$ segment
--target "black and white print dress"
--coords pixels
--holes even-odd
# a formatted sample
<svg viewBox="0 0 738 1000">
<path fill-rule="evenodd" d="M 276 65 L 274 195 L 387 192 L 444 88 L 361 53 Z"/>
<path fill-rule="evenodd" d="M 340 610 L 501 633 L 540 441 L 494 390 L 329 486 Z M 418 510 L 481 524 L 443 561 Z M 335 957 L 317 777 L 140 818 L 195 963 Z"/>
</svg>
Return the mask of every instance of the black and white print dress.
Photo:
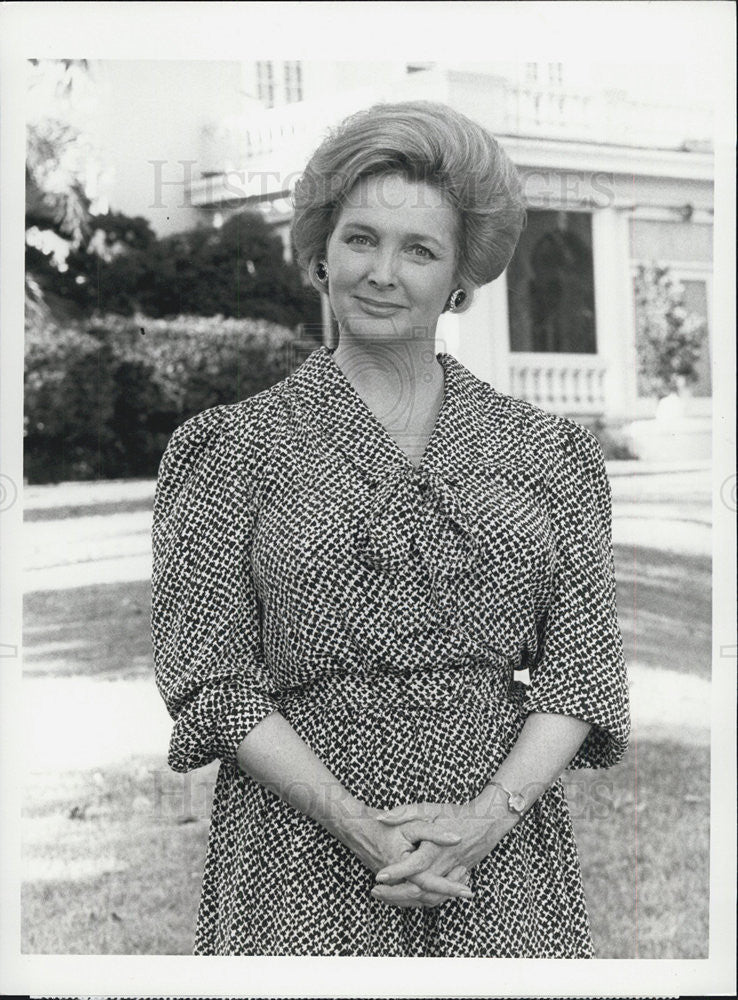
<svg viewBox="0 0 738 1000">
<path fill-rule="evenodd" d="M 437 354 L 445 379 L 443 402 L 420 466 L 412 465 L 324 346 L 313 351 L 291 375 L 249 399 L 205 410 L 175 430 L 160 464 L 153 518 L 152 636 L 157 684 L 174 722 L 168 760 L 174 771 L 188 771 L 219 760 L 194 950 L 198 955 L 593 957 L 577 852 L 562 782 L 557 780 L 471 874 L 472 900 L 454 899 L 434 908 L 401 909 L 372 898 L 373 875 L 344 844 L 238 769 L 234 753 L 251 727 L 278 710 L 346 788 L 374 808 L 419 801 L 467 802 L 481 792 L 513 745 L 529 712 L 568 714 L 593 724 L 570 768 L 607 768 L 622 759 L 630 732 L 627 683 L 615 603 L 609 486 L 600 445 L 581 425 L 495 391 L 447 352 Z M 528 667 L 530 684 L 514 672 Z"/>
</svg>

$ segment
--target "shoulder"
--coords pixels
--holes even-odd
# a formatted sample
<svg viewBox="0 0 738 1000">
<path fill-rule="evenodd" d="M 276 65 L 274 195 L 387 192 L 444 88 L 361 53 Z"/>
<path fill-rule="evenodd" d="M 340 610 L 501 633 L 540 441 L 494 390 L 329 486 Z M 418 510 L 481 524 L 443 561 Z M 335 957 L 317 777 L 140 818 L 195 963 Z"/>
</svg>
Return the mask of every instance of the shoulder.
<svg viewBox="0 0 738 1000">
<path fill-rule="evenodd" d="M 234 403 L 217 405 L 193 415 L 176 428 L 171 437 L 167 449 L 183 460 L 194 460 L 212 451 L 222 453 L 241 450 L 243 459 L 252 454 L 255 458 L 259 451 L 268 450 L 288 418 L 288 397 L 285 391 L 290 379 L 284 380 L 250 397 Z"/>
<path fill-rule="evenodd" d="M 489 424 L 487 429 L 490 437 L 504 435 L 514 447 L 513 452 L 521 464 L 534 466 L 546 478 L 556 478 L 563 473 L 598 480 L 605 474 L 604 454 L 597 438 L 586 426 L 569 417 L 553 413 L 531 403 L 498 391 L 488 384 L 478 380 L 478 393 L 483 402 Z"/>
<path fill-rule="evenodd" d="M 235 475 L 253 481 L 266 462 L 288 419 L 288 395 L 285 390 L 289 383 L 288 378 L 252 396 L 235 403 L 218 405 L 199 412 L 186 420 L 172 433 L 161 460 L 157 480 L 157 492 L 164 495 L 170 488 L 178 489 L 194 478 L 225 479 Z"/>
</svg>

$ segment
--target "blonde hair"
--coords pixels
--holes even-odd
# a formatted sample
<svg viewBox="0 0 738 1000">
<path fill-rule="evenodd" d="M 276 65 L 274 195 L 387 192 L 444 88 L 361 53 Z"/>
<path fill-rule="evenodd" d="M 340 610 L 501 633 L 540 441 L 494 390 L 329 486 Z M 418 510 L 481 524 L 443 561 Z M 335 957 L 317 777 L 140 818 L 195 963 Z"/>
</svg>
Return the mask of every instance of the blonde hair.
<svg viewBox="0 0 738 1000">
<path fill-rule="evenodd" d="M 315 267 L 319 258 L 325 255 L 327 244 L 348 195 L 360 179 L 370 175 L 400 174 L 415 182 L 424 182 L 442 191 L 456 211 L 459 223 L 457 235 L 457 275 L 467 292 L 495 280 L 510 262 L 525 222 L 525 210 L 520 180 L 515 166 L 493 136 L 475 122 L 445 104 L 423 101 L 373 105 L 348 117 L 326 137 L 310 159 L 294 190 L 292 235 L 298 261 L 315 284 Z"/>
</svg>

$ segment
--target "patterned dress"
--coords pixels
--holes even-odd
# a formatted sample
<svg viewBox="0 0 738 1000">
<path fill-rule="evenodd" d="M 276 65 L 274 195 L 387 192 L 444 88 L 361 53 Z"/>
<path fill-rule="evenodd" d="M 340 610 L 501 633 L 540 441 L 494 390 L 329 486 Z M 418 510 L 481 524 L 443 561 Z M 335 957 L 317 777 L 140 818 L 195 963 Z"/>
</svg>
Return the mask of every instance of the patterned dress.
<svg viewBox="0 0 738 1000">
<path fill-rule="evenodd" d="M 569 767 L 607 768 L 620 760 L 627 746 L 629 723 L 627 682 L 616 612 L 610 525 L 610 494 L 601 447 L 581 425 L 495 391 L 447 352 L 436 355 L 444 370 L 444 398 L 421 464 L 415 467 L 357 393 L 327 347 L 316 348 L 289 377 L 248 399 L 201 412 L 175 430 L 160 465 L 154 508 L 152 633 L 157 684 L 174 722 L 168 760 L 177 772 L 219 761 L 194 951 L 198 955 L 593 957 L 577 852 L 562 782 L 556 781 L 489 855 L 470 871 L 474 899 L 452 899 L 435 908 L 401 909 L 372 898 L 373 873 L 319 825 L 241 772 L 235 750 L 252 727 L 278 709 L 349 792 L 376 808 L 423 800 L 464 803 L 480 793 L 511 749 L 530 711 L 576 716 L 593 726 Z M 528 667 L 529 684 L 514 672 Z"/>
</svg>

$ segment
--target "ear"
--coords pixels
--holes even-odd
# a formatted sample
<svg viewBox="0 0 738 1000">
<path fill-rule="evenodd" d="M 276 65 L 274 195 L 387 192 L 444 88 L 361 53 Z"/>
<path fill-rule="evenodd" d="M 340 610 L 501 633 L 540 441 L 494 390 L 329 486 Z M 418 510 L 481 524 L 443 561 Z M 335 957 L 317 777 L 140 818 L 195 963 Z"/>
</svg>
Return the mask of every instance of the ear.
<svg viewBox="0 0 738 1000">
<path fill-rule="evenodd" d="M 310 262 L 307 268 L 307 276 L 312 286 L 320 293 L 328 296 L 328 285 L 319 281 L 316 275 L 315 270 L 317 262 L 317 258 L 313 258 Z"/>
<path fill-rule="evenodd" d="M 466 293 L 466 298 L 460 307 L 456 309 L 455 313 L 452 315 L 459 315 L 467 311 L 471 305 L 475 294 L 476 288 L 460 281 L 456 281 L 450 291 L 446 301 L 447 302 L 452 292 L 457 288 L 462 287 Z M 445 314 L 449 312 L 447 305 L 445 305 L 442 314 Z"/>
<path fill-rule="evenodd" d="M 464 285 L 464 290 L 466 293 L 466 298 L 460 307 L 456 311 L 456 315 L 462 314 L 468 310 L 471 307 L 476 289 L 475 288 Z"/>
</svg>

